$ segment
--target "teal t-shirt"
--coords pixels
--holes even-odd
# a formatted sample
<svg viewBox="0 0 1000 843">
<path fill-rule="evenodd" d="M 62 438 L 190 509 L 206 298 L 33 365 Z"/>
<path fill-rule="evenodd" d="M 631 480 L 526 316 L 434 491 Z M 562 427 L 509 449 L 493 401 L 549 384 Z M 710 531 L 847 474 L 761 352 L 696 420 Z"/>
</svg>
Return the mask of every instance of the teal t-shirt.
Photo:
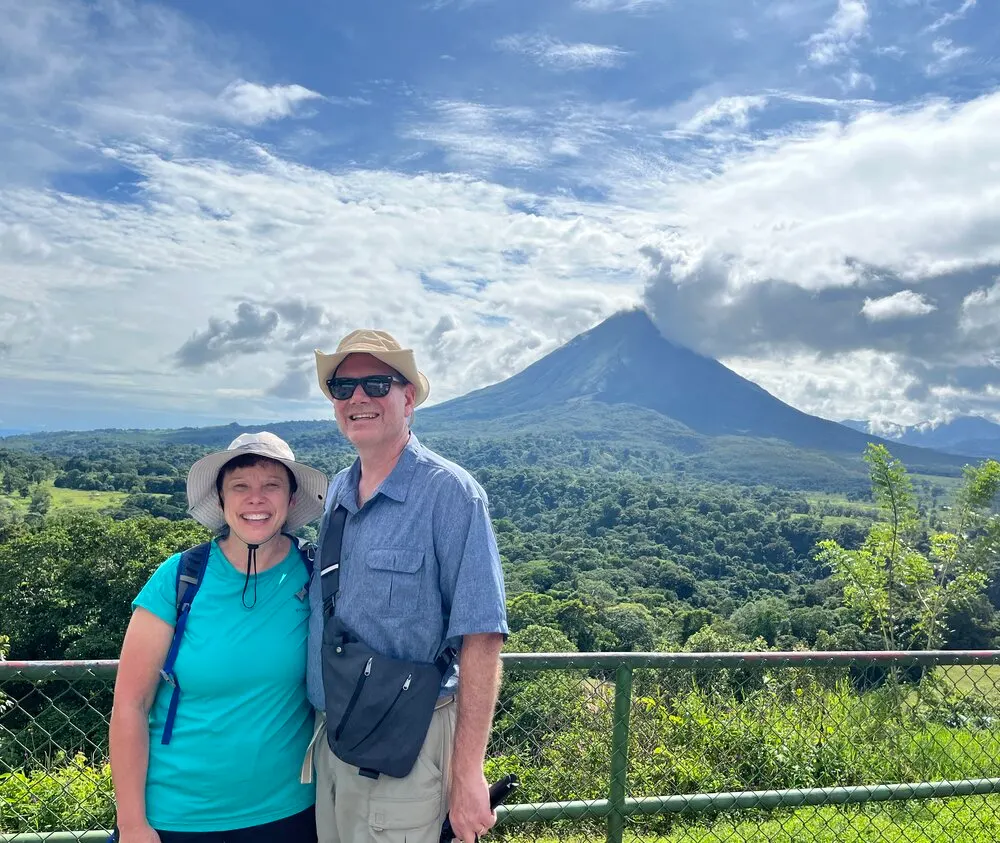
<svg viewBox="0 0 1000 843">
<path fill-rule="evenodd" d="M 306 570 L 295 547 L 281 563 L 257 575 L 255 605 L 253 577 L 247 589 L 247 609 L 242 602 L 244 576 L 231 565 L 213 541 L 202 585 L 194 599 L 174 669 L 182 692 L 169 746 L 160 743 L 172 688 L 161 680 L 150 713 L 150 748 L 146 789 L 147 819 L 153 828 L 175 831 L 222 831 L 258 825 L 287 817 L 311 807 L 315 800 L 315 786 L 299 783 L 301 765 L 313 733 L 313 710 L 306 697 L 306 653 L 310 602 L 301 593 L 308 580 Z M 176 620 L 176 578 L 180 555 L 176 554 L 160 565 L 134 600 L 133 607 L 143 607 L 172 626 Z"/>
</svg>

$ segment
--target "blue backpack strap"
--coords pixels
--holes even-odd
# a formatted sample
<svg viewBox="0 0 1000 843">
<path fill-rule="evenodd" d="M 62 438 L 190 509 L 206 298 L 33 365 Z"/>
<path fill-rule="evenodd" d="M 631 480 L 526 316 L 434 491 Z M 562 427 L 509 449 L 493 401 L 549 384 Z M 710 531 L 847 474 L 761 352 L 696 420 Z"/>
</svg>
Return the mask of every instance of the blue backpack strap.
<svg viewBox="0 0 1000 843">
<path fill-rule="evenodd" d="M 162 678 L 173 688 L 161 740 L 161 744 L 169 744 L 180 696 L 180 687 L 174 671 L 179 646 L 184 633 L 192 602 L 202 582 L 211 547 L 211 541 L 188 549 L 182 553 L 179 562 L 176 583 L 176 602 L 177 614 L 172 640 L 160 673 Z"/>
<path fill-rule="evenodd" d="M 284 533 L 285 536 L 289 538 L 295 548 L 299 551 L 299 555 L 305 567 L 307 576 L 307 581 L 301 590 L 295 594 L 299 600 L 306 600 L 313 575 L 315 558 L 317 549 L 315 544 L 294 536 L 289 533 Z"/>
</svg>

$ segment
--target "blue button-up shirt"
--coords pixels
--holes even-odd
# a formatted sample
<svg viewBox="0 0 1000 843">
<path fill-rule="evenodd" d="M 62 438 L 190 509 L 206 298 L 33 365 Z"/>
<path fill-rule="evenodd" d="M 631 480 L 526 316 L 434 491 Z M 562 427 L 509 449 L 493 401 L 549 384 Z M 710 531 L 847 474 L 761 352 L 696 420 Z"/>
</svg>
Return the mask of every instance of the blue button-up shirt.
<svg viewBox="0 0 1000 843">
<path fill-rule="evenodd" d="M 332 479 L 326 500 L 327 512 L 342 504 L 348 513 L 343 534 L 337 614 L 358 637 L 374 649 L 394 658 L 431 662 L 448 646 L 460 647 L 462 636 L 480 633 L 508 633 L 502 570 L 485 491 L 467 471 L 421 445 L 412 433 L 395 466 L 363 508 L 358 508 L 359 459 Z M 310 586 L 311 619 L 309 632 L 308 687 L 310 701 L 319 710 L 325 709 L 321 666 L 322 616 L 322 586 L 318 572 L 326 530 L 321 530 L 317 570 Z M 452 691 L 458 682 L 456 667 L 445 678 L 443 691 Z"/>
</svg>

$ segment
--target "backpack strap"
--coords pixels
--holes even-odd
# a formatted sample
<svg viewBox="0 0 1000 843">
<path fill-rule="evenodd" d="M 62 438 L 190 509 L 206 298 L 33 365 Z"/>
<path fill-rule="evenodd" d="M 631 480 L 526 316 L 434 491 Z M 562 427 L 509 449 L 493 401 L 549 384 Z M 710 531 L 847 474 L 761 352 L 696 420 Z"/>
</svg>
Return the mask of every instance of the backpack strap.
<svg viewBox="0 0 1000 843">
<path fill-rule="evenodd" d="M 176 600 L 177 618 L 170 647 L 160 672 L 161 676 L 173 689 L 165 721 L 161 743 L 169 744 L 180 696 L 180 687 L 174 671 L 178 650 L 186 625 L 193 600 L 203 580 L 211 548 L 211 541 L 191 548 L 183 552 L 179 561 L 176 583 Z M 296 595 L 301 600 L 306 599 L 313 571 L 316 552 L 316 545 L 286 533 L 292 544 L 298 551 L 307 573 L 307 583 Z"/>
<path fill-rule="evenodd" d="M 211 547 L 211 541 L 190 548 L 182 553 L 178 565 L 176 584 L 176 603 L 177 615 L 172 638 L 160 675 L 173 689 L 165 721 L 161 743 L 169 745 L 180 695 L 180 687 L 174 671 L 178 650 L 188 619 L 192 602 L 202 583 Z"/>
<path fill-rule="evenodd" d="M 314 571 L 317 548 L 316 544 L 299 538 L 288 533 L 283 534 L 289 538 L 293 545 L 298 551 L 306 570 L 307 580 L 302 589 L 296 593 L 296 597 L 301 601 L 307 599 L 310 586 Z"/>
</svg>

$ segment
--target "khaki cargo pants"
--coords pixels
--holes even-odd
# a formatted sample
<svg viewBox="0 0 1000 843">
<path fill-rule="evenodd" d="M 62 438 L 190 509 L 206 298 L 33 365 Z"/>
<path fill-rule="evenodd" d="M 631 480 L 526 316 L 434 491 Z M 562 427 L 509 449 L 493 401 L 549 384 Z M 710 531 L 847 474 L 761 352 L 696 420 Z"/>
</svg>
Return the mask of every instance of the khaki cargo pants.
<svg viewBox="0 0 1000 843">
<path fill-rule="evenodd" d="M 401 779 L 384 776 L 374 779 L 359 775 L 357 767 L 344 763 L 333 754 L 326 739 L 325 717 L 318 714 L 314 758 L 317 788 L 316 799 L 316 820 L 319 843 L 438 843 L 442 824 L 447 816 L 447 795 L 457 707 L 453 696 L 441 699 L 433 715 L 429 731 L 416 762 L 409 775 Z"/>
</svg>

